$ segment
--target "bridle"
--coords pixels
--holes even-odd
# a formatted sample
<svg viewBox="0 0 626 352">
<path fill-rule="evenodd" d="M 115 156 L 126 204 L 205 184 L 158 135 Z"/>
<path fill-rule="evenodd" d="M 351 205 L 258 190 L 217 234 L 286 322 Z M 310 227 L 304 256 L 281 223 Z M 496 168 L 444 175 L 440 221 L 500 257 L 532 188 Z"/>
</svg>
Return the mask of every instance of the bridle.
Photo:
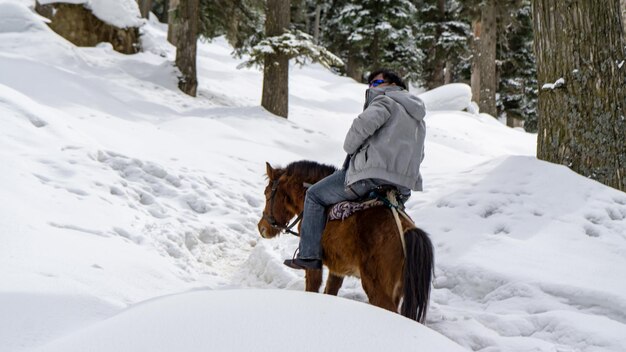
<svg viewBox="0 0 626 352">
<path fill-rule="evenodd" d="M 277 179 L 272 181 L 272 186 L 271 193 L 269 198 L 270 204 L 270 214 L 268 215 L 263 211 L 263 217 L 269 224 L 272 228 L 289 233 L 296 236 L 301 236 L 296 232 L 291 229 L 298 224 L 302 220 L 303 213 L 301 212 L 295 220 L 290 224 L 289 223 L 284 225 L 278 223 L 275 218 L 273 214 L 274 202 L 275 195 L 279 185 L 279 179 Z"/>
</svg>

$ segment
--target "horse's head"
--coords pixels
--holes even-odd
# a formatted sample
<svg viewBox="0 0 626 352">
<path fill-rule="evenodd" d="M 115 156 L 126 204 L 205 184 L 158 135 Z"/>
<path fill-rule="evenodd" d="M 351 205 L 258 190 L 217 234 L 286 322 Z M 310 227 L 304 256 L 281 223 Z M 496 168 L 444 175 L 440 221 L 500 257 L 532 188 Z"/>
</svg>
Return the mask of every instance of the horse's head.
<svg viewBox="0 0 626 352">
<path fill-rule="evenodd" d="M 294 182 L 284 169 L 273 169 L 269 163 L 266 163 L 266 170 L 269 182 L 265 189 L 266 202 L 262 217 L 258 224 L 258 228 L 259 232 L 263 238 L 272 238 L 278 235 L 287 225 L 290 219 L 293 218 L 298 211 L 298 205 L 294 197 Z"/>
</svg>

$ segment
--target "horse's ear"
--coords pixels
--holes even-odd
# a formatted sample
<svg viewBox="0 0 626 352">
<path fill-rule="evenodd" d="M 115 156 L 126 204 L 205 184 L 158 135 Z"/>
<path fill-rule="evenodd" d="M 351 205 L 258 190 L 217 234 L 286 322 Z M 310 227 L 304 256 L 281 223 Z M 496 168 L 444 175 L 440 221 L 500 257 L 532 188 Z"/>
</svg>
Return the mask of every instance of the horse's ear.
<svg viewBox="0 0 626 352">
<path fill-rule="evenodd" d="M 271 179 L 273 179 L 273 176 L 274 170 L 269 163 L 270 162 L 266 162 L 266 170 L 267 176 Z"/>
</svg>

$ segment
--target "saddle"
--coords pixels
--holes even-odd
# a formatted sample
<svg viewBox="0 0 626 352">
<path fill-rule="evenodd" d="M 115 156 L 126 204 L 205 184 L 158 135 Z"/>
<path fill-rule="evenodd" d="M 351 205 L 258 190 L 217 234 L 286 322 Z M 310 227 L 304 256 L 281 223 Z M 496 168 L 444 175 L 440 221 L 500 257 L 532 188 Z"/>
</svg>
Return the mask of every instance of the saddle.
<svg viewBox="0 0 626 352">
<path fill-rule="evenodd" d="M 387 185 L 382 185 L 372 190 L 365 196 L 354 201 L 345 201 L 335 204 L 328 209 L 328 221 L 344 220 L 357 212 L 371 208 L 384 205 L 391 207 L 393 203 L 388 197 L 395 197 L 399 205 L 400 210 L 404 210 L 404 203 L 408 200 L 409 196 L 401 193 L 395 186 Z"/>
</svg>

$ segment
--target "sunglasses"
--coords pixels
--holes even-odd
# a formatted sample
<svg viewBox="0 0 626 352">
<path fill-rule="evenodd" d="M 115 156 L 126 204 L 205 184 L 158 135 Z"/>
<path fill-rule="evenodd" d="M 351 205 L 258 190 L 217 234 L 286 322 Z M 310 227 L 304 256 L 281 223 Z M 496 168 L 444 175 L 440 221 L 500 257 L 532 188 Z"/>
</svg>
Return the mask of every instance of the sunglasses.
<svg viewBox="0 0 626 352">
<path fill-rule="evenodd" d="M 387 83 L 386 82 L 385 80 L 378 79 L 380 80 L 374 80 L 370 82 L 369 81 L 369 86 L 372 87 L 376 87 L 383 83 Z"/>
</svg>

